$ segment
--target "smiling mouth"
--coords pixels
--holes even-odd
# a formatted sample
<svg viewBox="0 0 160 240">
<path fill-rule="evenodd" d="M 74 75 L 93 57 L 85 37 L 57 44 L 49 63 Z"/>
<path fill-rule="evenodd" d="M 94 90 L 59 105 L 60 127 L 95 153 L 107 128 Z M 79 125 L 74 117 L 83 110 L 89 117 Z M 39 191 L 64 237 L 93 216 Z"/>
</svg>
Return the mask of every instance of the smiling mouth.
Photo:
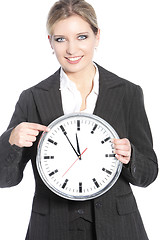
<svg viewBox="0 0 160 240">
<path fill-rule="evenodd" d="M 68 60 L 66 61 L 72 64 L 75 64 L 80 62 L 83 57 L 84 56 L 81 56 L 77 57 L 64 57 Z"/>
</svg>

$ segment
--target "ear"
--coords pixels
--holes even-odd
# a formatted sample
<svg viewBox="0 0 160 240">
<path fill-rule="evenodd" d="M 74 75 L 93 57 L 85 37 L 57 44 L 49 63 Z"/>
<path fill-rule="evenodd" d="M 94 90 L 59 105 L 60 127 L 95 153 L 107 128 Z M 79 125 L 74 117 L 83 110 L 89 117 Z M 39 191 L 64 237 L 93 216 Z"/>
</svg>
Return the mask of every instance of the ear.
<svg viewBox="0 0 160 240">
<path fill-rule="evenodd" d="M 98 31 L 96 35 L 96 47 L 98 47 L 100 39 L 100 29 L 98 29 Z"/>
<path fill-rule="evenodd" d="M 50 35 L 48 35 L 48 39 L 52 49 L 53 49 L 52 42 L 52 36 Z"/>
</svg>

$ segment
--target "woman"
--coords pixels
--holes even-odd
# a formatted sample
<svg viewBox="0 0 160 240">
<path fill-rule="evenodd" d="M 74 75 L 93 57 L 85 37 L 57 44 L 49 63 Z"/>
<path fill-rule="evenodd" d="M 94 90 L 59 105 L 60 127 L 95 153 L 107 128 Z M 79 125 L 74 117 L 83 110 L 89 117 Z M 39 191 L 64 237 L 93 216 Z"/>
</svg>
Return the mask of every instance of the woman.
<svg viewBox="0 0 160 240">
<path fill-rule="evenodd" d="M 49 42 L 61 66 L 59 70 L 50 77 L 22 93 L 17 104 L 8 129 L 0 138 L 0 187 L 7 187 L 13 186 L 19 183 L 23 176 L 23 171 L 28 161 L 31 160 L 35 177 L 36 185 L 31 217 L 26 238 L 29 240 L 69 240 L 73 239 L 120 240 L 148 240 L 129 182 L 138 186 L 145 187 L 152 183 L 155 179 L 158 171 L 157 160 L 152 145 L 152 139 L 150 129 L 144 107 L 143 100 L 142 91 L 140 87 L 130 82 L 120 78 L 114 74 L 104 69 L 93 61 L 94 50 L 98 46 L 100 34 L 94 9 L 86 2 L 82 0 L 58 0 L 51 9 L 48 16 L 47 25 Z M 36 160 L 37 146 L 40 136 L 41 131 L 49 131 L 48 126 L 51 122 L 64 114 L 82 111 L 97 115 L 104 119 L 112 125 L 121 138 L 113 140 L 116 156 L 123 164 L 122 172 L 117 182 L 108 192 L 97 198 L 91 201 L 77 202 L 64 199 L 52 193 L 43 183 L 38 173 L 36 166 Z"/>
</svg>

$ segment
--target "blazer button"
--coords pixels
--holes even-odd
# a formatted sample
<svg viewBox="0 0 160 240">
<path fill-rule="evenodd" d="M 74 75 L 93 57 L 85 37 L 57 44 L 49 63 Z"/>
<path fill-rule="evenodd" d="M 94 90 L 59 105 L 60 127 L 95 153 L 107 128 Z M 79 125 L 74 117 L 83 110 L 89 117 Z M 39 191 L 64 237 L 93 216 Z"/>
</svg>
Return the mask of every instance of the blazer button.
<svg viewBox="0 0 160 240">
<path fill-rule="evenodd" d="M 102 207 L 102 203 L 98 202 L 95 204 L 95 205 L 97 209 L 100 209 Z"/>
<path fill-rule="evenodd" d="M 136 171 L 136 167 L 134 167 L 133 170 L 134 174 Z"/>
<path fill-rule="evenodd" d="M 82 215 L 83 213 L 84 215 L 84 210 L 83 209 L 79 209 L 77 210 L 78 214 Z"/>
</svg>

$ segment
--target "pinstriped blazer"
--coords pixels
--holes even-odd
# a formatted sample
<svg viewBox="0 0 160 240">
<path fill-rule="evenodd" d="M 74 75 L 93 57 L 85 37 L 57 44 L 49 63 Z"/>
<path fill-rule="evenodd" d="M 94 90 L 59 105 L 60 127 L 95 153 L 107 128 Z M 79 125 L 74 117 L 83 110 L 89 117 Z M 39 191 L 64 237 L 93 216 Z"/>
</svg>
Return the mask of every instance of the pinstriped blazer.
<svg viewBox="0 0 160 240">
<path fill-rule="evenodd" d="M 132 154 L 130 163 L 123 167 L 122 173 L 114 186 L 106 193 L 92 201 L 94 209 L 95 224 L 97 240 L 146 240 L 148 239 L 130 184 L 145 187 L 152 183 L 157 176 L 158 170 L 157 159 L 152 146 L 152 137 L 143 102 L 143 94 L 140 87 L 128 81 L 121 78 L 97 65 L 100 73 L 99 85 L 99 94 L 94 112 L 94 114 L 99 116 L 109 122 L 117 132 L 121 138 L 127 137 L 130 140 L 132 148 Z M 36 166 L 35 161 L 39 137 L 31 148 L 20 148 L 9 144 L 8 139 L 13 128 L 22 122 L 33 122 L 48 125 L 55 119 L 63 115 L 61 96 L 59 89 L 60 85 L 60 71 L 58 70 L 55 74 L 31 88 L 24 91 L 21 95 L 16 105 L 15 110 L 8 128 L 6 132 L 0 137 L 0 187 L 8 187 L 13 186 L 19 183 L 23 176 L 23 171 L 28 161 L 31 159 L 36 185 L 31 217 L 27 233 L 26 240 L 69 240 L 68 235 L 69 216 L 68 207 L 68 200 L 63 199 L 51 192 L 44 184 L 40 178 Z M 87 206 L 91 201 L 80 202 L 82 208 Z"/>
</svg>

